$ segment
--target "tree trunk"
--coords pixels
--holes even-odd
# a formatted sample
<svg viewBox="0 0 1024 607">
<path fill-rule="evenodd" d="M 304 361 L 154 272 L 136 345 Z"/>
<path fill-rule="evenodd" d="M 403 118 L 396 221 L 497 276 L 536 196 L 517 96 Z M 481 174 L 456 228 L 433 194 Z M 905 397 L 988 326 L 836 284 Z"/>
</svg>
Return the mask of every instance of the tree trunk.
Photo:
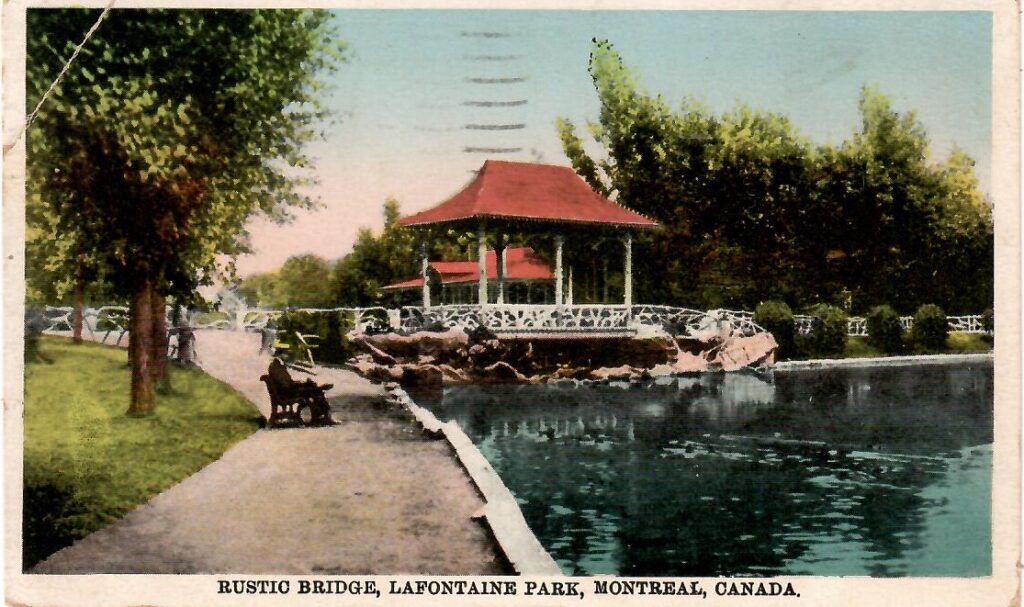
<svg viewBox="0 0 1024 607">
<path fill-rule="evenodd" d="M 76 280 L 74 292 L 73 307 L 72 334 L 73 342 L 77 344 L 82 342 L 82 338 L 84 299 L 84 283 L 80 280 Z"/>
<path fill-rule="evenodd" d="M 129 354 L 131 365 L 131 384 L 129 414 L 141 414 L 151 412 L 155 407 L 154 387 L 151 375 L 150 364 L 153 325 L 152 316 L 152 306 L 153 282 L 147 279 L 139 283 L 135 288 L 130 305 Z"/>
<path fill-rule="evenodd" d="M 166 316 L 166 297 L 153 289 L 150 299 L 152 330 L 149 366 L 150 376 L 155 385 L 161 385 L 167 378 L 167 366 L 168 338 Z"/>
</svg>

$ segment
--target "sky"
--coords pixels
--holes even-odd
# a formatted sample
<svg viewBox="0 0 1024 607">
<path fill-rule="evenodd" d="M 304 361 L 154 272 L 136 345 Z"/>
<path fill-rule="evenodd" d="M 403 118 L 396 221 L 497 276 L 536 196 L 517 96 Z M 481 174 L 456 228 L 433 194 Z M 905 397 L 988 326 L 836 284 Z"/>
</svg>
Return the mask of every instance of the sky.
<svg viewBox="0 0 1024 607">
<path fill-rule="evenodd" d="M 672 105 L 691 97 L 718 114 L 742 104 L 787 115 L 801 134 L 815 143 L 840 143 L 858 128 L 857 102 L 862 85 L 872 85 L 891 97 L 898 112 L 914 110 L 930 136 L 933 161 L 942 160 L 955 145 L 974 158 L 983 191 L 991 185 L 991 14 L 986 12 L 526 11 L 509 10 L 337 10 L 333 12 L 340 37 L 347 43 L 349 60 L 329 80 L 327 104 L 333 117 L 323 139 L 309 146 L 319 184 L 310 191 L 323 202 L 320 210 L 298 212 L 295 222 L 282 226 L 258 219 L 249 225 L 255 252 L 237 260 L 242 276 L 277 268 L 290 256 L 310 252 L 332 260 L 349 252 L 360 227 L 378 230 L 383 226 L 382 205 L 388 196 L 397 198 L 404 214 L 434 206 L 462 188 L 487 158 L 568 165 L 553 125 L 558 117 L 570 118 L 579 127 L 597 118 L 599 106 L 586 68 L 592 39 L 609 39 L 647 92 L 661 95 Z M 502 129 L 479 129 L 481 125 L 501 125 Z"/>
</svg>

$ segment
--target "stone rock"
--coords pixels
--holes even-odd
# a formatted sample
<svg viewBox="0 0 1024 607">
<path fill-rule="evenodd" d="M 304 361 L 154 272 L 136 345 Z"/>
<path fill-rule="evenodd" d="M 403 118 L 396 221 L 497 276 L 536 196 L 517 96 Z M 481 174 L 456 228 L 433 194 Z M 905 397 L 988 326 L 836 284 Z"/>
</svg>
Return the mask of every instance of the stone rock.
<svg viewBox="0 0 1024 607">
<path fill-rule="evenodd" d="M 709 365 L 707 360 L 702 356 L 686 352 L 680 352 L 672 365 L 674 373 L 682 373 L 703 372 L 709 370 Z"/>
<path fill-rule="evenodd" d="M 550 376 L 554 379 L 581 379 L 587 377 L 589 370 L 584 367 L 560 367 Z"/>
<path fill-rule="evenodd" d="M 428 331 L 421 331 L 407 335 L 401 335 L 393 333 L 363 336 L 359 341 L 369 344 L 394 357 L 417 357 L 421 355 L 435 355 L 441 353 L 454 351 L 468 344 L 468 337 L 465 331 L 455 328 L 440 332 Z"/>
<path fill-rule="evenodd" d="M 609 380 L 627 379 L 634 371 L 633 367 L 627 365 L 623 365 L 618 367 L 603 367 L 590 371 L 591 378 L 604 381 Z"/>
<path fill-rule="evenodd" d="M 443 382 L 443 373 L 441 369 L 434 365 L 407 364 L 401 366 L 401 379 L 400 381 L 403 386 L 440 386 Z"/>
<path fill-rule="evenodd" d="M 674 365 L 664 363 L 662 364 L 656 365 L 649 370 L 650 375 L 654 377 L 661 377 L 673 375 L 677 371 Z"/>
<path fill-rule="evenodd" d="M 380 366 L 374 363 L 368 355 L 365 359 L 361 357 L 357 357 L 350 359 L 346 365 L 348 367 L 360 375 L 365 376 L 373 369 Z"/>
<path fill-rule="evenodd" d="M 752 336 L 740 337 L 735 337 L 729 340 L 718 351 L 711 363 L 718 363 L 724 371 L 733 371 L 752 366 L 770 366 L 774 359 L 773 355 L 778 346 L 773 336 L 768 333 L 758 333 Z"/>
<path fill-rule="evenodd" d="M 388 383 L 400 381 L 403 373 L 401 368 L 377 364 L 370 361 L 357 361 L 348 363 L 348 367 L 360 375 L 372 381 Z"/>
<path fill-rule="evenodd" d="M 357 336 L 352 341 L 356 346 L 367 350 L 368 354 L 362 354 L 357 357 L 367 356 L 376 363 L 384 365 L 393 365 L 397 362 L 395 358 L 380 349 L 368 341 L 362 336 Z"/>
<path fill-rule="evenodd" d="M 458 369 L 448 364 L 441 364 L 436 366 L 442 373 L 442 381 L 446 384 L 457 384 L 469 382 L 470 378 L 468 373 L 462 369 Z"/>
<path fill-rule="evenodd" d="M 482 369 L 484 373 L 482 380 L 493 383 L 511 383 L 526 382 L 527 378 L 521 373 L 509 364 L 503 361 L 499 361 Z"/>
</svg>

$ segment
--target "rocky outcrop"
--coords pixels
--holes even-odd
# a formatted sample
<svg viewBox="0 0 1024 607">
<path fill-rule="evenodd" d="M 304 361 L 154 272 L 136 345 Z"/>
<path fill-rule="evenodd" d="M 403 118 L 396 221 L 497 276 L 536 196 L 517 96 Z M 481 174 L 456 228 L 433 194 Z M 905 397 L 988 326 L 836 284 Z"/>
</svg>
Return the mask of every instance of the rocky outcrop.
<svg viewBox="0 0 1024 607">
<path fill-rule="evenodd" d="M 774 354 L 778 346 L 773 336 L 768 333 L 758 333 L 753 336 L 735 337 L 729 340 L 717 351 L 713 362 L 719 364 L 724 371 L 734 371 L 753 366 L 760 367 L 771 366 L 774 362 Z"/>
<path fill-rule="evenodd" d="M 618 367 L 603 367 L 590 371 L 591 378 L 599 381 L 622 380 L 627 379 L 637 371 L 634 367 L 627 365 L 623 365 Z"/>
<path fill-rule="evenodd" d="M 450 329 L 444 332 L 422 331 L 408 335 L 389 333 L 374 335 L 358 334 L 352 335 L 352 342 L 358 345 L 366 344 L 390 356 L 397 358 L 417 357 L 421 355 L 437 355 L 453 351 L 467 346 L 469 342 L 469 335 L 462 329 Z"/>
<path fill-rule="evenodd" d="M 664 336 L 599 340 L 572 339 L 523 341 L 515 340 L 501 341 L 490 334 L 479 332 L 471 334 L 457 329 L 441 332 L 423 331 L 411 334 L 353 335 L 351 340 L 365 351 L 350 360 L 348 367 L 373 381 L 398 382 L 408 386 L 427 387 L 466 383 L 521 383 L 640 380 L 651 377 L 720 370 L 733 371 L 752 366 L 764 367 L 773 365 L 776 342 L 769 333 L 741 336 L 731 322 L 710 318 L 706 325 L 682 338 Z M 632 364 L 615 364 L 626 360 Z"/>
<path fill-rule="evenodd" d="M 500 361 L 486 367 L 473 375 L 477 383 L 523 383 L 527 381 L 527 377 L 521 373 L 511 365 L 502 361 Z"/>
</svg>

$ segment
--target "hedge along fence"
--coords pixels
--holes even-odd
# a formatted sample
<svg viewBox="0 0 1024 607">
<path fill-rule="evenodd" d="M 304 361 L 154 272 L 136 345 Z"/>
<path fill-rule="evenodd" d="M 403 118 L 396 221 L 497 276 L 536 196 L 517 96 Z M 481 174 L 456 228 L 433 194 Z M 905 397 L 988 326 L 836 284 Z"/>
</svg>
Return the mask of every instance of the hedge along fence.
<svg viewBox="0 0 1024 607">
<path fill-rule="evenodd" d="M 910 333 L 913 342 L 920 347 L 930 350 L 942 349 L 945 345 L 949 330 L 948 324 L 945 313 L 938 305 L 926 304 L 919 307 L 915 314 L 913 326 Z"/>
<path fill-rule="evenodd" d="M 775 300 L 771 300 L 761 303 L 756 307 L 753 317 L 754 322 L 773 335 L 778 345 L 778 351 L 777 356 L 786 358 L 791 357 L 797 353 L 796 342 L 796 335 L 797 331 L 793 313 L 791 309 L 786 303 Z"/>
<path fill-rule="evenodd" d="M 313 347 L 313 358 L 318 362 L 333 364 L 342 364 L 354 355 L 354 349 L 347 334 L 355 327 L 355 313 L 351 310 L 308 311 L 284 311 L 276 320 L 277 341 L 284 346 L 288 357 L 296 359 L 304 358 L 305 345 L 298 336 L 316 336 L 305 340 Z"/>
<path fill-rule="evenodd" d="M 898 353 L 904 350 L 904 330 L 899 315 L 889 305 L 875 306 L 867 316 L 866 321 L 868 332 L 868 342 L 886 353 Z"/>
<path fill-rule="evenodd" d="M 804 335 L 798 344 L 802 350 L 812 355 L 821 356 L 841 355 L 845 348 L 848 323 L 848 316 L 841 308 L 825 304 L 818 304 L 810 308 L 811 315 L 816 319 L 813 325 L 812 330 L 809 335 Z"/>
</svg>

